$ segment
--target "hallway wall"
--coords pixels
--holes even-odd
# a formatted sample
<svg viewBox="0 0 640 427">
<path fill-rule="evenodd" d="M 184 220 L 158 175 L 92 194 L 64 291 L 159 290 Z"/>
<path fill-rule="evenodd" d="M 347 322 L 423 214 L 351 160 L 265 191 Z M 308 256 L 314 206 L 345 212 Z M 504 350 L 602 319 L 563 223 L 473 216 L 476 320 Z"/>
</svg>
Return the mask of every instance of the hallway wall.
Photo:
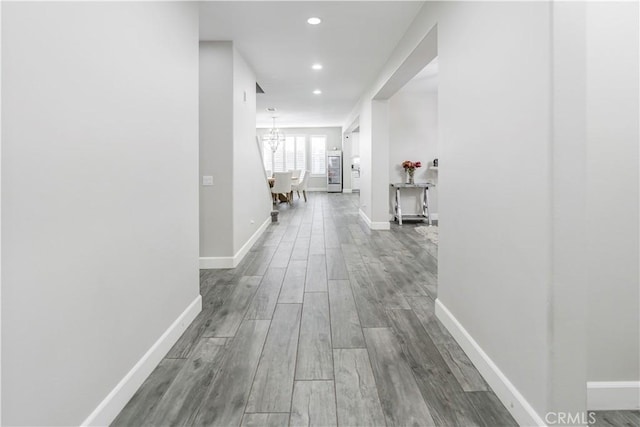
<svg viewBox="0 0 640 427">
<path fill-rule="evenodd" d="M 464 351 L 474 351 L 474 362 L 490 360 L 483 372 L 492 374 L 492 386 L 517 420 L 524 424 L 539 423 L 551 404 L 549 397 L 551 353 L 549 345 L 552 318 L 547 317 L 551 283 L 551 213 L 550 148 L 551 56 L 550 47 L 551 9 L 548 3 L 521 2 L 513 3 L 426 2 L 374 83 L 363 95 L 360 103 L 345 122 L 346 127 L 359 115 L 361 128 L 361 147 L 365 163 L 375 161 L 376 154 L 392 151 L 376 133 L 376 123 L 370 112 L 386 82 L 403 77 L 395 74 L 408 59 L 430 30 L 437 28 L 437 51 L 439 67 L 438 103 L 439 107 L 440 158 L 445 166 L 439 172 L 439 212 L 444 219 L 440 222 L 439 273 L 439 303 L 455 321 L 448 326 L 457 329 L 455 338 L 468 337 Z M 374 223 L 388 218 L 388 178 L 363 175 L 361 197 L 364 211 Z M 384 202 L 380 203 L 375 193 L 384 193 Z"/>
<path fill-rule="evenodd" d="M 2 425 L 81 425 L 189 306 L 199 310 L 197 161 L 198 155 L 198 10 L 196 4 L 176 3 L 3 3 L 2 36 Z M 143 368 L 131 377 L 132 393 L 147 374 Z M 172 344 L 170 333 L 160 347 Z"/>
<path fill-rule="evenodd" d="M 518 421 L 524 424 L 542 424 L 548 411 L 584 412 L 587 407 L 586 381 L 638 381 L 638 4 L 517 2 L 509 3 L 434 2 L 425 4 L 379 75 L 344 123 L 346 127 L 360 116 L 362 157 L 367 166 L 390 151 L 383 122 L 389 120 L 379 105 L 418 62 L 428 59 L 415 56 L 431 31 L 438 31 L 440 156 L 446 166 L 439 170 L 440 224 L 438 317 L 448 326 Z M 361 208 L 372 222 L 382 221 L 389 209 L 375 194 L 388 192 L 384 177 L 363 174 Z M 589 326 L 587 331 L 587 302 L 589 306 Z"/>
<path fill-rule="evenodd" d="M 440 207 L 439 286 L 438 298 L 534 409 L 542 415 L 548 410 L 549 320 L 546 316 L 551 269 L 550 249 L 551 211 L 549 162 L 550 104 L 550 8 L 546 3 L 456 3 L 440 14 L 438 25 L 439 94 L 442 167 L 439 171 L 440 185 L 439 199 Z M 505 402 L 507 407 L 519 407 L 523 402 Z M 513 414 L 521 423 L 526 414 Z"/>
<path fill-rule="evenodd" d="M 213 186 L 206 186 L 199 182 L 199 238 L 200 257 L 218 257 L 233 256 L 234 252 L 233 203 L 229 202 L 233 200 L 234 141 L 233 112 L 234 87 L 233 60 L 234 55 L 232 42 L 226 41 L 200 41 L 199 74 L 199 139 L 199 176 L 213 176 Z"/>
<path fill-rule="evenodd" d="M 200 204 L 200 268 L 232 268 L 239 263 L 268 224 L 271 207 L 271 198 L 263 170 L 261 152 L 257 144 L 255 127 L 256 105 L 255 74 L 231 41 L 200 41 L 200 48 Z M 213 176 L 213 185 L 203 185 L 203 176 Z"/>
<path fill-rule="evenodd" d="M 639 146 L 638 62 L 639 18 L 638 3 L 619 3 L 587 3 L 587 63 L 588 67 L 587 92 L 588 97 L 587 120 L 587 202 L 589 309 L 588 381 L 640 381 L 640 286 L 638 264 L 639 256 Z M 640 400 L 640 391 L 637 386 L 634 394 L 636 410 Z"/>
<path fill-rule="evenodd" d="M 270 212 L 272 208 L 271 195 L 265 182 L 265 177 L 263 169 L 262 154 L 256 142 L 256 80 L 255 73 L 234 46 L 233 55 L 233 176 L 232 184 L 233 216 L 233 253 L 237 254 L 259 229 L 264 225 L 265 221 L 270 221 Z"/>
</svg>

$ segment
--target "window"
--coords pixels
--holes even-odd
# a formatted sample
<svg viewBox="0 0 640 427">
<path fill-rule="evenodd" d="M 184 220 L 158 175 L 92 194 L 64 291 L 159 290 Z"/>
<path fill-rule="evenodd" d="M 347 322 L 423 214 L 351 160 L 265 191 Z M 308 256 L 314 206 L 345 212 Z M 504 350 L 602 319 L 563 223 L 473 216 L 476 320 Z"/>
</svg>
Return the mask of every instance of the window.
<svg viewBox="0 0 640 427">
<path fill-rule="evenodd" d="M 285 170 L 292 170 L 296 169 L 295 166 L 295 137 L 287 136 L 285 142 Z"/>
<path fill-rule="evenodd" d="M 268 143 L 263 142 L 263 158 L 265 170 L 271 170 L 274 172 L 281 172 L 289 170 L 306 170 L 306 138 L 303 136 L 286 136 L 284 144 L 279 144 L 278 148 L 274 154 Z"/>
<path fill-rule="evenodd" d="M 277 149 L 275 153 L 273 155 L 273 171 L 276 172 L 280 172 L 284 171 L 284 146 L 283 144 L 279 144 Z"/>
<path fill-rule="evenodd" d="M 327 136 L 311 136 L 311 174 L 318 175 L 322 175 L 326 174 L 326 144 Z"/>
</svg>

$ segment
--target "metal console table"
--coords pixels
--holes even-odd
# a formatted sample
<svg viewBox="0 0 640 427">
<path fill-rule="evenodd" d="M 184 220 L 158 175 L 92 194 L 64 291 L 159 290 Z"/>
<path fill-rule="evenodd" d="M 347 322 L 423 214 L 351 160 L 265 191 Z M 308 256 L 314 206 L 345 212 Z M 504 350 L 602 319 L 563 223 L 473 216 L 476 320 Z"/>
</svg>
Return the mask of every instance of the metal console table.
<svg viewBox="0 0 640 427">
<path fill-rule="evenodd" d="M 432 223 L 429 208 L 429 188 L 435 187 L 435 184 L 426 182 L 428 183 L 416 183 L 412 184 L 404 183 L 393 183 L 389 185 L 395 189 L 395 218 L 401 226 L 404 220 L 422 220 L 427 219 L 429 225 L 433 224 Z M 423 190 L 422 215 L 403 215 L 402 213 L 400 193 L 402 188 L 422 188 Z"/>
</svg>

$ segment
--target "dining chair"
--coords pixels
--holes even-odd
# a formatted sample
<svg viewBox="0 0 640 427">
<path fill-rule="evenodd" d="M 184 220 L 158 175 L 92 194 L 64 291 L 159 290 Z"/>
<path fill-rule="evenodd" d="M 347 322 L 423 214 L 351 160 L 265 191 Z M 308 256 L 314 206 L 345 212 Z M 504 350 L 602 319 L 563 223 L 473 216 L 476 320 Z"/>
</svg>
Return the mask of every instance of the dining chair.
<svg viewBox="0 0 640 427">
<path fill-rule="evenodd" d="M 292 190 L 295 190 L 298 195 L 298 198 L 300 198 L 300 191 L 304 192 L 303 193 L 304 198 L 305 202 L 307 202 L 307 198 L 306 191 L 309 174 L 309 172 L 303 170 L 298 180 L 298 183 L 292 185 Z"/>
<path fill-rule="evenodd" d="M 266 170 L 266 172 L 267 178 L 271 178 L 272 176 L 272 171 L 270 170 Z"/>
<path fill-rule="evenodd" d="M 274 172 L 274 184 L 271 191 L 273 198 L 273 203 L 275 204 L 277 200 L 279 194 L 286 195 L 287 202 L 291 203 L 293 202 L 292 195 L 292 172 L 291 171 L 287 172 Z"/>
<path fill-rule="evenodd" d="M 292 179 L 294 180 L 298 180 L 303 172 L 303 170 L 292 170 Z"/>
</svg>

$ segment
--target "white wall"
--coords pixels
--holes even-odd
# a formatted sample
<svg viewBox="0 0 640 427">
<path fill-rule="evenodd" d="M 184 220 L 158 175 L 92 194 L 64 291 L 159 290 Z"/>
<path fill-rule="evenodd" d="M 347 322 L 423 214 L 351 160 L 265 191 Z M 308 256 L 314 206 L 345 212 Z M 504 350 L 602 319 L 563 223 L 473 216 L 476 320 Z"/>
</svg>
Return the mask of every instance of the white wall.
<svg viewBox="0 0 640 427">
<path fill-rule="evenodd" d="M 336 146 L 338 150 L 342 150 L 342 132 L 340 127 L 318 127 L 316 128 L 309 127 L 305 128 L 281 128 L 285 135 L 290 135 L 307 136 L 307 169 L 311 171 L 311 159 L 310 136 L 317 135 L 327 135 L 326 151 L 332 150 Z M 327 178 L 326 173 L 323 175 L 311 175 L 307 184 L 309 190 L 326 191 L 327 185 Z M 270 129 L 258 128 L 257 133 L 260 138 Z"/>
<path fill-rule="evenodd" d="M 233 191 L 232 197 L 233 203 L 233 211 L 234 255 L 242 248 L 270 216 L 272 205 L 270 192 L 265 181 L 261 151 L 256 141 L 256 130 L 255 126 L 256 116 L 256 79 L 254 73 L 234 47 L 233 56 Z M 217 228 L 227 227 L 227 224 L 220 223 Z"/>
<path fill-rule="evenodd" d="M 351 167 L 352 152 L 351 133 L 344 133 L 342 136 L 342 153 L 343 159 L 342 163 L 343 171 L 343 192 L 349 192 L 352 190 Z"/>
<path fill-rule="evenodd" d="M 375 223 L 389 208 L 375 193 L 387 190 L 375 170 L 376 160 L 390 152 L 383 93 L 417 64 L 415 55 L 429 31 L 437 27 L 439 71 L 439 100 L 440 156 L 447 166 L 439 171 L 440 209 L 444 219 L 440 225 L 438 314 L 480 366 L 502 400 L 522 424 L 542 423 L 547 410 L 582 411 L 586 410 L 586 381 L 638 381 L 638 4 L 461 3 L 426 3 L 376 80 L 344 124 L 360 118 L 362 159 L 375 173 L 363 172 L 362 211 Z M 586 341 L 587 294 L 589 298 L 589 346 Z"/>
<path fill-rule="evenodd" d="M 2 329 L 2 260 L 1 251 L 2 247 L 1 230 L 0 226 L 0 332 Z M 2 341 L 0 336 L 0 425 L 2 418 L 2 386 L 1 388 L 2 380 Z M 1 159 L 2 157 L 2 103 L 0 102 L 0 187 L 1 189 L 2 163 Z M 0 100 L 2 99 L 2 56 L 0 53 Z M 2 2 L 0 2 L 0 46 L 2 46 Z M 1 208 L 2 202 L 0 196 L 0 225 L 1 223 Z"/>
<path fill-rule="evenodd" d="M 547 286 L 549 302 L 547 317 L 549 321 L 549 339 L 547 347 L 549 353 L 547 411 L 551 411 L 578 414 L 586 410 L 586 345 L 587 301 L 585 289 L 586 278 L 585 223 L 586 195 L 586 123 L 585 10 L 585 2 L 553 2 L 551 10 L 551 99 L 550 111 L 551 121 L 550 152 L 551 247 L 549 253 L 551 264 L 551 276 Z"/>
<path fill-rule="evenodd" d="M 439 81 L 439 96 L 442 162 L 447 166 L 440 169 L 440 214 L 444 218 L 440 225 L 439 268 L 439 298 L 534 408 L 543 415 L 547 408 L 549 350 L 547 346 L 549 325 L 545 315 L 549 298 L 547 287 L 550 280 L 550 176 L 549 172 L 550 92 L 550 8 L 546 3 L 489 3 L 473 5 L 466 3 L 451 5 L 451 14 L 443 15 L 438 27 Z"/>
<path fill-rule="evenodd" d="M 371 197 L 372 215 L 370 218 L 375 229 L 390 229 L 388 209 L 390 176 L 389 173 L 390 137 L 389 100 L 373 100 L 371 103 L 371 142 L 372 148 L 370 157 L 371 161 Z M 381 209 L 384 206 L 388 207 L 386 213 Z"/>
<path fill-rule="evenodd" d="M 430 169 L 434 158 L 438 158 L 438 121 L 437 74 L 410 82 L 406 85 L 389 100 L 389 115 L 390 137 L 389 160 L 389 176 L 391 182 L 406 182 L 406 172 L 400 165 L 404 160 L 421 161 L 423 166 L 415 171 L 414 177 L 416 182 L 424 182 L 428 181 L 437 183 L 438 172 Z M 422 189 L 406 189 L 402 191 L 401 201 L 404 214 L 417 214 L 422 212 Z M 438 214 L 438 186 L 429 189 L 430 202 L 429 207 L 432 214 Z M 395 189 L 389 189 L 389 217 L 393 217 L 394 211 Z"/>
<path fill-rule="evenodd" d="M 563 383 L 562 378 L 551 381 L 551 367 L 560 358 L 549 345 L 558 320 L 550 310 L 554 300 L 551 265 L 556 261 L 552 252 L 552 187 L 551 160 L 556 154 L 551 144 L 551 104 L 553 89 L 551 83 L 551 5 L 547 3 L 512 3 L 428 2 L 422 9 L 373 84 L 344 123 L 346 127 L 358 116 L 361 124 L 360 144 L 364 165 L 373 165 L 375 175 L 376 158 L 390 152 L 384 133 L 384 111 L 373 99 L 401 67 L 431 30 L 437 25 L 437 51 L 439 66 L 439 89 L 438 93 L 440 158 L 446 166 L 439 171 L 439 212 L 444 219 L 440 223 L 439 272 L 439 302 L 454 317 L 448 326 L 459 329 L 456 336 L 466 339 L 465 350 L 475 351 L 475 360 L 490 361 L 484 365 L 492 374 L 492 385 L 500 386 L 499 395 L 520 422 L 525 424 L 538 423 L 549 408 L 563 406 L 553 389 Z M 388 218 L 388 177 L 373 176 L 364 168 L 361 197 L 362 211 L 374 222 Z M 576 394 L 583 393 L 584 381 Z M 384 193 L 382 201 L 375 195 Z"/>
<path fill-rule="evenodd" d="M 198 124 L 198 21 L 196 5 L 175 3 L 4 3 L 2 17 L 2 353 L 2 425 L 78 425 L 89 415 L 198 295 L 198 196 L 197 192 Z"/>
<path fill-rule="evenodd" d="M 371 132 L 372 115 L 370 98 L 374 94 L 365 94 L 365 99 L 360 108 L 356 110 L 356 115 L 346 122 L 348 124 L 352 123 L 357 116 L 360 124 L 359 139 L 360 167 L 360 196 L 359 200 L 360 206 L 360 214 L 365 216 L 370 222 L 372 217 L 372 179 L 374 175 L 372 172 L 372 155 Z M 386 166 L 384 169 L 388 172 L 388 168 Z"/>
<path fill-rule="evenodd" d="M 200 268 L 232 268 L 240 262 L 255 240 L 264 229 L 271 210 L 271 198 L 262 168 L 261 152 L 256 142 L 255 122 L 256 114 L 256 81 L 254 73 L 230 41 L 201 41 L 200 46 L 200 176 L 213 176 L 214 186 L 203 186 L 200 181 Z"/>
<path fill-rule="evenodd" d="M 589 311 L 588 381 L 639 381 L 640 377 L 639 260 L 638 161 L 639 121 L 638 92 L 638 22 L 639 18 L 638 3 L 587 3 L 587 93 L 588 97 L 587 118 L 587 188 L 587 204 Z"/>
<path fill-rule="evenodd" d="M 359 131 L 357 132 L 352 132 L 351 135 L 351 146 L 352 144 L 351 152 L 352 156 L 359 156 L 360 154 L 359 143 L 360 135 Z"/>
<path fill-rule="evenodd" d="M 232 43 L 223 41 L 219 42 L 203 41 L 200 45 L 199 80 L 200 84 L 199 133 L 200 200 L 199 204 L 200 214 L 200 257 L 217 257 L 232 256 L 234 252 L 234 244 L 233 187 L 236 183 L 233 179 L 234 160 L 234 53 Z M 202 176 L 213 176 L 214 186 L 202 186 Z"/>
</svg>

